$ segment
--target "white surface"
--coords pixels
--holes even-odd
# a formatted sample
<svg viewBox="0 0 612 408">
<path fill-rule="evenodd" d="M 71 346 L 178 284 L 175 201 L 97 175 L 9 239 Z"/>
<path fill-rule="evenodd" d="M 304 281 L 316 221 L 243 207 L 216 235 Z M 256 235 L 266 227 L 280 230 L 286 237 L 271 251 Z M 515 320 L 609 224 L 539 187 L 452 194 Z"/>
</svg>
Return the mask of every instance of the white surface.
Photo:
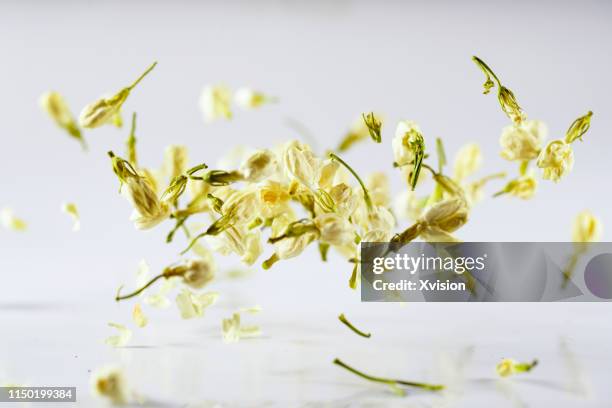
<svg viewBox="0 0 612 408">
<path fill-rule="evenodd" d="M 451 153 L 468 140 L 481 143 L 486 157 L 482 174 L 515 168 L 498 157 L 498 136 L 506 121 L 494 97 L 480 94 L 483 77 L 469 59 L 474 52 L 484 58 L 516 94 L 529 116 L 548 121 L 551 137 L 560 137 L 574 118 L 591 108 L 595 113 L 591 133 L 576 148 L 576 169 L 559 185 L 543 182 L 535 200 L 526 203 L 508 199 L 488 200 L 479 205 L 459 237 L 467 241 L 563 241 L 570 238 L 570 218 L 585 207 L 593 210 L 607 226 L 612 225 L 607 176 L 612 166 L 605 153 L 612 149 L 609 74 L 612 63 L 608 51 L 612 32 L 610 3 L 598 2 L 411 4 L 265 2 L 261 3 L 131 2 L 78 3 L 25 1 L 0 4 L 0 74 L 1 206 L 10 205 L 31 224 L 25 235 L 0 231 L 0 325 L 0 380 L 41 385 L 78 385 L 81 406 L 92 406 L 87 386 L 88 370 L 107 363 L 124 363 L 134 388 L 163 405 L 173 406 L 206 400 L 221 401 L 227 406 L 260 406 L 276 400 L 276 406 L 365 405 L 431 406 L 605 406 L 611 400 L 610 377 L 612 322 L 607 304 L 362 305 L 345 285 L 351 269 L 337 259 L 322 267 L 315 250 L 244 282 L 219 282 L 212 286 L 222 292 L 222 302 L 200 321 L 181 321 L 175 309 L 151 316 L 151 327 L 136 332 L 131 349 L 112 350 L 103 345 L 108 321 L 129 322 L 130 307 L 111 301 L 118 284 L 131 284 L 138 261 L 145 257 L 156 271 L 175 260 L 183 241 L 169 247 L 162 243 L 167 227 L 144 233 L 132 229 L 129 205 L 119 196 L 105 151 L 122 151 L 126 132 L 107 129 L 86 133 L 91 150 L 85 155 L 40 112 L 36 98 L 49 88 L 61 91 L 76 112 L 92 99 L 125 85 L 155 58 L 161 63 L 129 98 L 124 111 L 138 110 L 139 155 L 146 165 L 159 166 L 165 144 L 188 144 L 192 162 L 213 162 L 231 146 L 243 143 L 261 148 L 297 136 L 284 123 L 287 116 L 303 122 L 316 135 L 320 149 L 333 145 L 360 112 L 373 109 L 387 113 L 383 147 L 362 146 L 344 157 L 362 171 L 391 170 L 390 139 L 397 119 L 417 119 L 429 141 L 441 135 Z M 474 354 L 466 363 L 461 398 L 455 403 L 425 393 L 398 399 L 381 386 L 372 385 L 330 364 L 336 356 L 366 372 L 408 379 L 451 382 L 437 367 L 439 359 L 460 357 L 471 346 Z M 202 85 L 216 82 L 258 88 L 280 97 L 281 104 L 254 112 L 237 112 L 235 121 L 204 126 L 196 104 Z M 220 343 L 220 321 L 237 306 L 262 305 L 265 312 L 252 318 L 264 329 L 265 338 L 228 345 Z M 532 373 L 507 383 L 497 383 L 492 369 L 504 355 L 520 359 L 540 358 L 542 364 Z M 593 392 L 587 400 L 564 389 L 572 380 L 563 367 L 562 338 L 583 369 Z M 70 219 L 59 210 L 63 201 L 76 201 L 82 214 L 82 232 L 72 233 Z M 370 341 L 356 337 L 336 321 L 340 312 L 375 335 Z M 222 270 L 236 260 L 223 259 Z"/>
</svg>

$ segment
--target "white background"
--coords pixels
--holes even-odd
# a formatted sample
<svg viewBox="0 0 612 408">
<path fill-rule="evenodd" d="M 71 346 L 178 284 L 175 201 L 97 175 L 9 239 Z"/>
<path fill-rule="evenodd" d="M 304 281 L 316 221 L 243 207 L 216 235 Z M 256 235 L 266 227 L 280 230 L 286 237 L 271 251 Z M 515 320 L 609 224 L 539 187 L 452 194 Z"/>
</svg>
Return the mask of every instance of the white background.
<svg viewBox="0 0 612 408">
<path fill-rule="evenodd" d="M 210 287 L 223 293 L 220 304 L 200 321 L 181 321 L 175 309 L 150 313 L 151 326 L 136 332 L 130 349 L 112 350 L 103 344 L 109 320 L 130 324 L 130 305 L 111 301 L 119 284 L 132 284 L 138 261 L 145 257 L 155 271 L 176 260 L 182 241 L 168 247 L 163 242 L 169 224 L 150 232 L 137 232 L 129 221 L 130 205 L 116 193 L 118 185 L 105 152 L 111 149 L 122 153 L 127 130 L 105 128 L 85 133 L 91 149 L 86 154 L 45 117 L 36 103 L 40 93 L 52 89 L 62 92 L 75 112 L 100 95 L 124 87 L 154 59 L 159 65 L 131 95 L 124 108 L 127 116 L 137 110 L 140 161 L 151 168 L 161 165 L 163 148 L 170 143 L 188 145 L 192 163 L 213 163 L 233 145 L 264 147 L 299 136 L 285 124 L 288 117 L 301 121 L 314 133 L 320 150 L 334 145 L 361 111 L 382 110 L 387 118 L 382 147 L 366 143 L 344 157 L 362 172 L 384 170 L 392 173 L 390 141 L 397 119 L 416 119 L 430 144 L 439 136 L 445 140 L 450 155 L 465 142 L 478 142 L 486 155 L 482 175 L 503 170 L 514 172 L 514 166 L 499 157 L 498 137 L 507 122 L 493 95 L 481 95 L 482 74 L 469 59 L 475 53 L 487 61 L 516 95 L 529 116 L 548 122 L 551 138 L 561 138 L 570 122 L 590 109 L 595 113 L 591 130 L 575 147 L 576 169 L 557 185 L 544 180 L 536 197 L 527 202 L 505 198 L 484 201 L 474 209 L 470 223 L 457 234 L 466 241 L 569 241 L 572 216 L 587 207 L 612 226 L 609 187 L 612 116 L 611 108 L 610 5 L 603 2 L 436 2 L 201 2 L 9 2 L 0 3 L 0 206 L 10 206 L 30 224 L 25 234 L 0 230 L 0 381 L 45 385 L 77 385 L 81 403 L 88 401 L 88 370 L 107 363 L 124 364 L 133 387 L 165 407 L 210 400 L 233 406 L 256 406 L 272 400 L 279 406 L 365 404 L 419 406 L 452 402 L 420 393 L 402 400 L 331 365 L 334 356 L 374 374 L 452 383 L 447 361 L 467 355 L 461 395 L 455 406 L 602 406 L 612 398 L 609 388 L 612 331 L 607 304 L 359 305 L 357 294 L 345 288 L 351 268 L 337 257 L 322 266 L 313 248 L 299 258 L 239 282 L 221 279 Z M 233 122 L 204 125 L 197 103 L 203 85 L 222 81 L 232 87 L 250 86 L 280 97 L 280 103 L 254 112 L 237 111 Z M 262 326 L 265 338 L 229 346 L 220 342 L 220 320 L 236 308 L 258 303 L 265 311 L 252 319 Z M 540 358 L 543 364 L 530 375 L 511 383 L 496 383 L 492 367 L 504 355 L 522 359 Z M 375 334 L 369 341 L 356 338 L 334 319 L 342 311 Z M 82 214 L 82 231 L 75 233 L 60 206 L 63 201 L 75 201 Z M 587 380 L 572 379 L 564 368 L 574 357 Z M 588 400 L 567 389 L 590 382 Z M 237 263 L 232 259 L 220 261 L 222 271 Z M 395 192 L 402 186 L 396 174 Z"/>
</svg>

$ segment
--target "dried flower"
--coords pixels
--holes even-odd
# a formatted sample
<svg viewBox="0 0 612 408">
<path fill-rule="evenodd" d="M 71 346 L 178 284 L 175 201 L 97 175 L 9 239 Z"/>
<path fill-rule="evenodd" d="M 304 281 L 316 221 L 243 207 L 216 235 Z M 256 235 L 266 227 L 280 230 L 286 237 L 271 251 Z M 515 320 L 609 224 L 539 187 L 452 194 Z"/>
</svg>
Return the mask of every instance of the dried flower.
<svg viewBox="0 0 612 408">
<path fill-rule="evenodd" d="M 573 242 L 583 243 L 584 242 L 596 242 L 601 239 L 602 231 L 603 230 L 601 221 L 589 211 L 586 210 L 579 213 L 574 220 L 572 231 L 572 238 Z"/>
<path fill-rule="evenodd" d="M 133 88 L 158 64 L 155 62 L 145 70 L 145 72 L 130 85 L 122 89 L 114 95 L 108 98 L 103 97 L 86 106 L 81 112 L 79 119 L 80 125 L 85 128 L 96 128 L 109 123 L 113 123 L 123 104 L 126 100 Z"/>
<path fill-rule="evenodd" d="M 139 177 L 136 178 L 132 177 L 127 180 L 128 193 L 127 196 L 134 207 L 134 212 L 131 219 L 135 224 L 136 228 L 143 230 L 152 228 L 169 217 L 171 211 L 169 205 L 165 202 L 159 200 L 156 193 L 151 187 L 149 183 L 145 178 Z"/>
<path fill-rule="evenodd" d="M 547 134 L 547 127 L 543 122 L 536 120 L 527 120 L 518 125 L 512 125 L 504 127 L 500 140 L 500 144 L 502 148 L 501 156 L 507 160 L 528 161 L 537 158 L 543 142 L 546 138 Z"/>
<path fill-rule="evenodd" d="M 566 143 L 570 144 L 576 140 L 582 141 L 582 136 L 589 130 L 590 126 L 591 118 L 593 114 L 591 110 L 587 114 L 575 120 L 570 126 L 566 133 L 565 140 Z"/>
<path fill-rule="evenodd" d="M 314 154 L 308 145 L 295 140 L 288 143 L 285 147 L 283 154 L 283 163 L 285 168 L 291 177 L 299 182 L 307 188 L 311 189 L 315 186 L 321 165 L 321 161 Z"/>
<path fill-rule="evenodd" d="M 450 234 L 462 226 L 467 222 L 469 213 L 466 201 L 464 199 L 456 197 L 452 197 L 439 202 L 431 206 L 417 222 L 407 229 L 394 237 L 392 241 L 404 244 L 408 243 L 420 236 L 428 242 L 455 242 L 458 240 Z"/>
<path fill-rule="evenodd" d="M 222 333 L 224 342 L 229 343 L 238 342 L 241 338 L 252 337 L 256 337 L 261 335 L 261 329 L 257 326 L 245 326 L 241 325 L 241 316 L 239 312 L 234 312 L 230 318 L 224 319 L 222 321 Z"/>
<path fill-rule="evenodd" d="M 159 279 L 171 279 L 176 277 L 180 277 L 184 284 L 194 289 L 200 289 L 214 279 L 215 265 L 212 256 L 206 258 L 187 260 L 175 265 L 170 266 L 165 268 L 163 272 L 151 279 L 145 284 L 130 294 L 124 295 L 117 294 L 115 298 L 118 301 L 128 299 L 137 296 Z"/>
<path fill-rule="evenodd" d="M 72 137 L 78 140 L 84 149 L 86 149 L 86 143 L 83 137 L 80 129 L 75 119 L 63 97 L 57 92 L 51 91 L 45 93 L 41 96 L 39 101 L 41 106 L 55 122 L 59 127 L 63 129 Z"/>
<path fill-rule="evenodd" d="M 373 205 L 382 206 L 386 207 L 390 205 L 391 199 L 391 189 L 389 179 L 386 173 L 380 172 L 376 172 L 369 175 L 366 184 L 368 190 L 370 194 Z"/>
<path fill-rule="evenodd" d="M 128 393 L 125 377 L 122 370 L 120 368 L 112 366 L 107 366 L 99 369 L 92 373 L 91 378 L 92 391 L 96 395 L 109 399 L 112 404 L 117 405 L 123 405 L 127 403 Z"/>
<path fill-rule="evenodd" d="M 411 164 L 415 161 L 415 151 L 411 146 L 418 142 L 422 137 L 420 128 L 414 121 L 404 120 L 399 122 L 396 129 L 395 136 L 392 142 L 393 151 L 395 164 L 398 166 L 403 166 Z"/>
<path fill-rule="evenodd" d="M 528 175 L 521 176 L 507 183 L 505 187 L 500 191 L 493 196 L 498 196 L 504 194 L 509 194 L 524 200 L 531 199 L 534 195 L 536 191 L 538 185 L 538 181 L 532 174 Z"/>
<path fill-rule="evenodd" d="M 519 124 L 527 118 L 518 103 L 512 91 L 502 85 L 500 81 L 496 75 L 486 63 L 476 56 L 473 56 L 473 60 L 483 72 L 486 76 L 486 80 L 483 86 L 484 88 L 484 94 L 488 94 L 493 87 L 497 84 L 498 88 L 498 99 L 503 112 L 516 124 Z"/>
<path fill-rule="evenodd" d="M 276 102 L 276 98 L 268 96 L 261 92 L 248 88 L 239 88 L 235 93 L 234 97 L 236 104 L 240 107 L 244 109 L 252 109 L 257 108 L 267 103 L 271 103 Z"/>
<path fill-rule="evenodd" d="M 14 215 L 13 209 L 5 207 L 0 210 L 0 223 L 4 228 L 15 231 L 24 231 L 27 229 L 27 225 L 25 221 L 18 217 Z"/>
<path fill-rule="evenodd" d="M 501 361 L 496 367 L 497 374 L 501 377 L 507 377 L 519 373 L 523 373 L 531 371 L 538 364 L 538 360 L 534 360 L 529 363 L 519 363 L 514 360 L 506 358 Z"/>
<path fill-rule="evenodd" d="M 240 169 L 240 172 L 246 181 L 254 183 L 262 181 L 272 175 L 276 171 L 277 163 L 275 154 L 269 150 L 260 150 L 251 155 L 242 165 Z"/>
<path fill-rule="evenodd" d="M 543 177 L 545 179 L 557 182 L 566 174 L 572 170 L 574 163 L 574 157 L 572 147 L 562 140 L 555 140 L 548 143 L 546 147 L 541 152 L 537 161 L 537 166 L 544 170 Z"/>
<path fill-rule="evenodd" d="M 140 305 L 140 304 L 136 303 L 134 306 L 132 313 L 132 318 L 134 322 L 138 327 L 142 328 L 146 326 L 148 322 L 147 318 L 144 314 Z"/>
<path fill-rule="evenodd" d="M 73 220 L 73 231 L 76 231 L 75 232 L 80 230 L 80 218 L 78 209 L 75 203 L 63 203 L 61 209 L 62 207 L 62 211 L 69 215 Z"/>
<path fill-rule="evenodd" d="M 207 86 L 203 89 L 200 99 L 200 106 L 204 115 L 205 122 L 211 122 L 220 119 L 232 119 L 231 102 L 231 90 L 224 85 L 219 84 Z"/>
<path fill-rule="evenodd" d="M 347 151 L 356 144 L 364 140 L 369 136 L 377 143 L 380 143 L 381 137 L 380 133 L 381 131 L 382 122 L 377 118 L 373 112 L 361 115 L 353 124 L 341 140 L 336 150 L 340 153 Z"/>
<path fill-rule="evenodd" d="M 188 154 L 186 146 L 175 145 L 171 145 L 166 147 L 164 154 L 164 172 L 172 179 L 173 179 L 183 174 L 187 169 L 188 158 Z"/>
<path fill-rule="evenodd" d="M 353 242 L 355 238 L 355 230 L 352 224 L 346 219 L 334 213 L 326 213 L 317 216 L 314 220 L 314 224 L 318 229 L 320 233 L 320 238 L 321 242 L 339 246 L 347 245 Z"/>
<path fill-rule="evenodd" d="M 126 345 L 130 340 L 132 336 L 131 330 L 124 326 L 120 324 L 110 322 L 108 325 L 118 331 L 118 335 L 114 335 L 109 337 L 105 340 L 105 344 L 114 347 L 122 347 Z"/>
<path fill-rule="evenodd" d="M 181 315 L 182 319 L 189 319 L 197 317 L 202 317 L 206 308 L 214 304 L 219 296 L 218 292 L 209 292 L 200 294 L 196 294 L 185 288 L 176 296 L 176 303 Z"/>
<path fill-rule="evenodd" d="M 474 173 L 480 168 L 482 161 L 482 154 L 479 145 L 474 143 L 470 143 L 459 149 L 455 157 L 453 178 L 459 183 Z"/>
</svg>

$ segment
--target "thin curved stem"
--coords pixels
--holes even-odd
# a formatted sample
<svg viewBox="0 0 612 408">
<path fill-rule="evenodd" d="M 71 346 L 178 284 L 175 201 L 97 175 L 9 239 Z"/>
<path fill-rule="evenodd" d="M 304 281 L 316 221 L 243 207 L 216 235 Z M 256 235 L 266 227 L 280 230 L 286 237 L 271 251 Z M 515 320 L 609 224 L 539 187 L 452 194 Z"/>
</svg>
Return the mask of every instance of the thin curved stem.
<svg viewBox="0 0 612 408">
<path fill-rule="evenodd" d="M 477 56 L 473 56 L 472 58 L 487 75 L 493 77 L 497 83 L 499 88 L 503 87 L 502 86 L 501 83 L 499 79 L 490 67 L 482 60 L 478 57 Z"/>
<path fill-rule="evenodd" d="M 333 153 L 329 153 L 330 158 L 337 161 L 345 167 L 356 178 L 360 185 L 363 191 L 366 204 L 370 210 L 374 207 L 373 206 L 368 190 L 362 180 L 357 173 L 353 170 L 351 166 L 349 165 L 337 155 Z"/>
<path fill-rule="evenodd" d="M 135 291 L 129 294 L 121 296 L 118 292 L 115 298 L 116 301 L 119 301 L 131 298 L 137 296 L 149 287 L 159 279 L 167 277 L 168 276 L 164 273 L 158 275 L 153 278 L 143 286 Z"/>
<path fill-rule="evenodd" d="M 128 90 L 132 90 L 139 82 L 153 70 L 157 64 L 157 61 L 155 61 L 129 86 L 127 88 Z"/>
<path fill-rule="evenodd" d="M 333 363 L 340 366 L 357 375 L 365 379 L 370 381 L 383 383 L 392 386 L 403 385 L 420 388 L 432 391 L 438 391 L 444 389 L 444 385 L 431 384 L 415 382 L 384 378 L 380 377 L 376 377 L 371 375 L 366 374 L 350 366 L 340 360 L 341 359 L 336 358 Z"/>
<path fill-rule="evenodd" d="M 362 331 L 357 328 L 351 323 L 348 320 L 343 313 L 338 316 L 339 320 L 354 332 L 358 335 L 366 338 L 370 338 L 371 337 L 371 333 L 366 333 Z"/>
</svg>

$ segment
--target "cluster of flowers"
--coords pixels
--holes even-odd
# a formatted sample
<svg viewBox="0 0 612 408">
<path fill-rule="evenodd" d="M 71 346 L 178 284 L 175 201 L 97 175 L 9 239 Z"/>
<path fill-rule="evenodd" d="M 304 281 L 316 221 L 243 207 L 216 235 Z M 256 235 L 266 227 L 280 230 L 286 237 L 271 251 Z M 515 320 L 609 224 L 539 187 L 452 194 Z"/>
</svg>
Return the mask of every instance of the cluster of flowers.
<svg viewBox="0 0 612 408">
<path fill-rule="evenodd" d="M 181 254 L 191 251 L 195 256 L 167 267 L 156 277 L 143 279 L 136 290 L 128 294 L 117 293 L 117 301 L 139 296 L 159 279 L 165 281 L 161 289 L 144 300 L 150 305 L 168 305 L 166 295 L 179 281 L 184 287 L 175 300 L 183 318 L 202 317 L 205 308 L 214 304 L 217 292 L 196 293 L 214 279 L 215 264 L 211 251 L 237 255 L 246 266 L 260 261 L 263 268 L 268 269 L 278 262 L 299 256 L 310 245 L 317 245 L 324 262 L 331 247 L 353 265 L 348 285 L 355 290 L 359 280 L 360 242 L 390 242 L 406 244 L 418 238 L 431 242 L 456 242 L 455 232 L 466 224 L 474 205 L 483 198 L 483 188 L 489 181 L 505 177 L 505 172 L 472 179 L 482 164 L 482 154 L 477 144 L 467 144 L 457 152 L 451 172 L 447 172 L 446 154 L 441 139 L 435 141 L 437 165 L 430 164 L 431 155 L 420 127 L 413 121 L 404 120 L 398 123 L 391 143 L 395 167 L 406 183 L 406 189 L 393 200 L 386 173 L 374 173 L 364 178 L 339 155 L 355 144 L 369 139 L 382 143 L 382 115 L 371 113 L 363 114 L 335 149 L 319 157 L 307 143 L 293 140 L 269 149 L 245 151 L 211 170 L 206 163 L 189 164 L 187 147 L 174 145 L 166 148 L 163 169 L 157 170 L 140 165 L 137 158 L 134 114 L 125 157 L 109 152 L 113 170 L 120 183 L 120 190 L 133 206 L 132 219 L 137 229 L 151 229 L 168 220 L 174 223 L 166 238 L 170 243 L 178 231 L 183 231 L 191 243 Z M 481 59 L 473 58 L 486 75 L 485 94 L 497 86 L 499 104 L 512 123 L 503 129 L 500 140 L 502 158 L 519 163 L 519 176 L 510 180 L 495 196 L 506 194 L 526 200 L 534 196 L 538 182 L 530 166 L 534 160 L 544 179 L 557 182 L 573 168 L 574 158 L 572 144 L 590 129 L 591 111 L 572 122 L 564 138 L 544 143 L 547 127 L 540 121 L 527 119 L 514 95 Z M 107 124 L 122 125 L 121 109 L 134 87 L 156 66 L 155 62 L 135 81 L 112 96 L 100 98 L 84 108 L 77 122 L 59 93 L 49 92 L 41 97 L 41 104 L 59 126 L 84 144 L 81 128 L 96 128 Z M 206 120 L 231 119 L 232 92 L 226 87 L 220 85 L 206 87 L 200 100 Z M 258 335 L 259 328 L 240 325 L 240 310 L 222 323 L 225 341 L 237 341 L 241 336 Z M 599 221 L 589 213 L 582 213 L 574 236 L 584 241 L 598 240 Z M 233 96 L 239 107 L 256 108 L 275 99 L 248 89 L 241 89 Z M 131 337 L 124 326 L 113 324 L 121 333 L 110 340 L 109 344 L 122 345 Z M 133 310 L 133 319 L 140 328 L 147 324 L 139 304 Z M 421 197 L 416 192 L 416 187 L 431 181 L 434 189 Z M 77 207 L 72 204 L 64 209 L 78 221 Z M 410 220 L 410 227 L 396 231 L 400 219 Z M 197 217 L 204 217 L 206 224 L 192 223 Z M 271 251 L 264 259 L 265 243 L 269 244 Z"/>
</svg>

